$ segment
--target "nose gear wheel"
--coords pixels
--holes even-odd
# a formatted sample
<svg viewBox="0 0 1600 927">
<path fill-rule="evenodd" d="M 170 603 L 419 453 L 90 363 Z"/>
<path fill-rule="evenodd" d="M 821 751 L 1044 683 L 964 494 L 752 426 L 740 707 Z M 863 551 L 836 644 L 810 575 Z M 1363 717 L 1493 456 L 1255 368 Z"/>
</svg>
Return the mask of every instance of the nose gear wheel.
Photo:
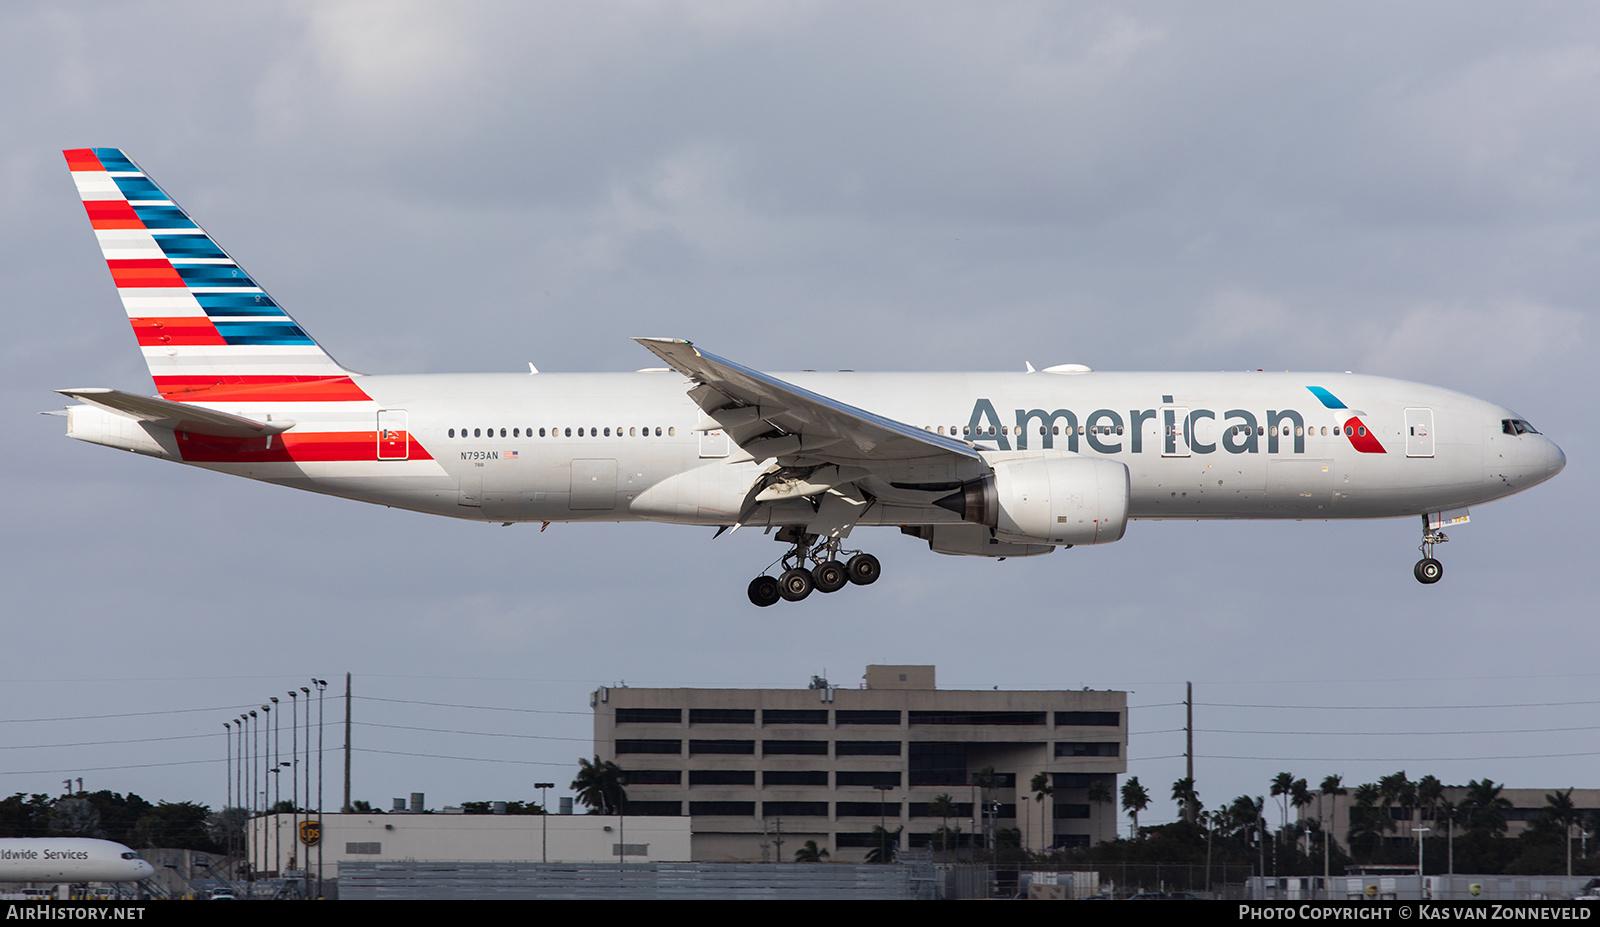
<svg viewBox="0 0 1600 927">
<path fill-rule="evenodd" d="M 1441 562 L 1434 558 L 1434 549 L 1437 544 L 1446 543 L 1449 539 L 1444 532 L 1430 526 L 1427 515 L 1423 515 L 1423 529 L 1422 542 L 1418 548 L 1424 555 L 1423 559 L 1419 560 L 1414 567 L 1414 576 L 1421 583 L 1428 585 L 1436 583 L 1442 578 L 1443 568 Z"/>
</svg>

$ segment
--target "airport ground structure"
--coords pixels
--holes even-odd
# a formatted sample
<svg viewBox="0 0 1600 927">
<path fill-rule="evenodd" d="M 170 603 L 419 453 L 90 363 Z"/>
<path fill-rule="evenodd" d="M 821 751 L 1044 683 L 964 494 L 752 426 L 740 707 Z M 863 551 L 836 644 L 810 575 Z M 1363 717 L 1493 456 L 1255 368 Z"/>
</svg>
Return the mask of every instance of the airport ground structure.
<svg viewBox="0 0 1600 927">
<path fill-rule="evenodd" d="M 296 817 L 286 813 L 253 817 L 246 836 L 252 870 L 269 875 L 308 868 L 314 878 L 320 864 L 324 880 L 336 877 L 341 863 L 369 863 L 402 861 L 484 863 L 502 862 L 629 863 L 682 862 L 690 859 L 690 822 L 685 819 L 639 818 L 604 815 L 511 815 L 392 813 L 322 814 L 321 848 L 297 846 L 294 835 Z"/>
<path fill-rule="evenodd" d="M 860 688 L 835 688 L 818 679 L 808 689 L 691 689 L 602 688 L 593 693 L 595 755 L 625 771 L 627 818 L 688 819 L 694 861 L 788 861 L 810 840 L 837 862 L 861 861 L 880 846 L 880 824 L 907 847 L 968 846 L 973 835 L 1013 830 L 1027 848 L 1082 847 L 1116 836 L 1116 807 L 1087 798 L 1096 780 L 1116 794 L 1116 776 L 1126 771 L 1127 693 L 1116 691 L 938 690 L 933 666 L 869 666 Z M 1041 772 L 1052 790 L 1041 799 L 1032 782 Z M 952 807 L 943 815 L 937 797 L 949 796 Z"/>
</svg>

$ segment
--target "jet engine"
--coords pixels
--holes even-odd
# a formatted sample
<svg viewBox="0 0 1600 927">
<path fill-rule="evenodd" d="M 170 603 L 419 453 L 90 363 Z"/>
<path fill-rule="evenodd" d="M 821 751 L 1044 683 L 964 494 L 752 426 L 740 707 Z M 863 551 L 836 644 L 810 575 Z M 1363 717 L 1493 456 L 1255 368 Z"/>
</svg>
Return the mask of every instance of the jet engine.
<svg viewBox="0 0 1600 927">
<path fill-rule="evenodd" d="M 965 521 L 990 527 L 998 540 L 1011 543 L 1066 545 L 1111 543 L 1122 538 L 1128 520 L 1130 475 L 1127 466 L 1114 460 L 1066 454 L 1016 458 L 990 458 L 991 473 L 964 484 L 960 490 L 937 501 L 937 505 L 960 515 Z"/>
</svg>

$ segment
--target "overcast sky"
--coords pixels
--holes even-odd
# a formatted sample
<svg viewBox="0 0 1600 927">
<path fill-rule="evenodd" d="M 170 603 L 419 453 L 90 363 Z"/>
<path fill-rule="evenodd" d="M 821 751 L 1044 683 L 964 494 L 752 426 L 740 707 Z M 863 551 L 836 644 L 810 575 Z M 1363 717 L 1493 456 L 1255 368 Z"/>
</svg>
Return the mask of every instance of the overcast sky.
<svg viewBox="0 0 1600 927">
<path fill-rule="evenodd" d="M 866 663 L 934 663 L 942 688 L 1117 688 L 1131 691 L 1130 769 L 1158 798 L 1141 822 L 1171 820 L 1170 782 L 1182 775 L 1182 683 L 1196 682 L 1197 784 L 1207 807 L 1266 791 L 1275 772 L 1361 783 L 1395 771 L 1532 788 L 1598 787 L 1595 414 L 1589 400 L 1600 243 L 1600 8 L 1582 4 L 327 3 L 12 3 L 0 8 L 0 242 L 8 327 L 0 373 L 7 483 L 0 520 L 0 580 L 7 595 L 0 659 L 0 792 L 59 792 L 63 778 L 155 799 L 225 801 L 223 721 L 314 676 L 356 679 L 355 797 L 378 803 L 421 790 L 430 804 L 534 797 L 533 780 L 568 783 L 592 745 L 588 693 L 597 686 L 803 687 L 813 673 L 855 686 Z M 346 365 L 366 372 L 623 371 L 656 364 L 629 336 L 680 336 L 759 369 L 991 370 L 1080 362 L 1102 370 L 1348 370 L 1425 381 L 1509 405 L 1563 446 L 1570 464 L 1557 480 L 1475 511 L 1440 552 L 1447 574 L 1432 588 L 1413 580 L 1417 522 L 1135 523 L 1117 545 L 1003 562 L 938 556 L 887 528 L 857 534 L 885 565 L 877 585 L 757 611 L 744 584 L 782 551 L 760 533 L 637 525 L 487 527 L 299 493 L 66 440 L 55 387 L 152 390 L 59 150 L 84 146 L 124 147 Z"/>
</svg>

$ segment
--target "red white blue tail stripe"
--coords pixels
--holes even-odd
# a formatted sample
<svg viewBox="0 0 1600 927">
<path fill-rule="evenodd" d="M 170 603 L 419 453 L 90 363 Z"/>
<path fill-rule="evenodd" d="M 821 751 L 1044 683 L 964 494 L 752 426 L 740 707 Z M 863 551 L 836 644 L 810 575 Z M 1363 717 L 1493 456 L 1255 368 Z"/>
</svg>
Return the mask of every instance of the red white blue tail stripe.
<svg viewBox="0 0 1600 927">
<path fill-rule="evenodd" d="M 64 154 L 158 391 L 167 398 L 182 401 L 249 401 L 267 399 L 303 401 L 348 401 L 368 398 L 345 371 L 288 314 L 155 183 L 117 148 L 69 149 Z"/>
</svg>

